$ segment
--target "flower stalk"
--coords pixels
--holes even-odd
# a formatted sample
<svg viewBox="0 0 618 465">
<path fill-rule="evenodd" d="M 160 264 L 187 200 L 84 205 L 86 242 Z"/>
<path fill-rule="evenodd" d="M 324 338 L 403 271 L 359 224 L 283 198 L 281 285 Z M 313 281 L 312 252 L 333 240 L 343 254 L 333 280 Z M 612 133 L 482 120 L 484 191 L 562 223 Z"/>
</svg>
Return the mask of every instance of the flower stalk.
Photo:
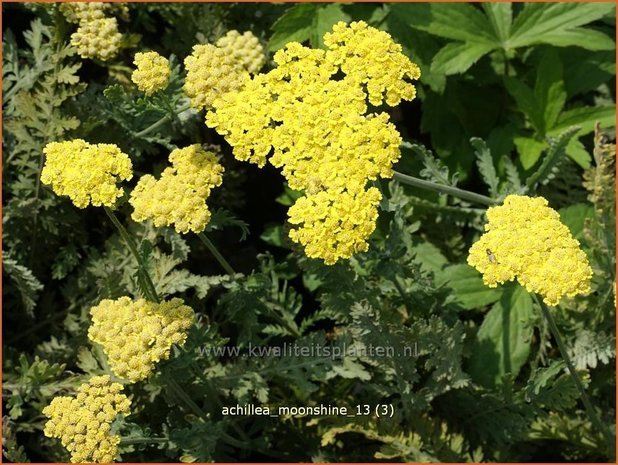
<svg viewBox="0 0 618 465">
<path fill-rule="evenodd" d="M 236 274 L 235 270 L 231 266 L 208 237 L 202 232 L 196 234 L 199 238 L 209 250 L 225 271 L 232 276 Z"/>
<path fill-rule="evenodd" d="M 133 239 L 112 210 L 108 207 L 104 205 L 104 210 L 114 225 L 136 259 L 142 276 L 144 281 L 145 287 L 144 291 L 148 299 L 154 302 L 160 303 L 160 299 L 156 291 L 156 289 L 148 272 L 142 256 L 138 252 L 137 247 Z"/>
<path fill-rule="evenodd" d="M 534 294 L 533 295 L 534 299 L 541 308 L 544 317 L 547 321 L 551 332 L 554 338 L 571 377 L 573 380 L 578 390 L 587 415 L 594 426 L 604 437 L 610 450 L 615 454 L 615 439 L 611 434 L 607 427 L 602 423 L 593 406 L 586 392 L 583 384 L 575 369 L 575 368 L 563 342 L 560 332 L 550 311 L 545 303 Z"/>
</svg>

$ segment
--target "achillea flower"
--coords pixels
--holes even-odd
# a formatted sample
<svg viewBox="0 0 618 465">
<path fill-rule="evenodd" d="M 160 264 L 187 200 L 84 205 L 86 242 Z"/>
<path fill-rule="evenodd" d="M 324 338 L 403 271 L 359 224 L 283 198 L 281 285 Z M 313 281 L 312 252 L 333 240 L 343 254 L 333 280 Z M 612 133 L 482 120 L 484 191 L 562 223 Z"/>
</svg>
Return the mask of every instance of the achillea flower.
<svg viewBox="0 0 618 465">
<path fill-rule="evenodd" d="M 357 193 L 325 191 L 307 195 L 298 199 L 294 205 L 289 209 L 289 223 L 301 226 L 291 230 L 289 234 L 292 240 L 303 245 L 307 256 L 311 258 L 320 258 L 328 265 L 336 263 L 339 259 L 349 258 L 356 253 L 367 251 L 368 247 L 367 240 L 374 230 L 378 214 L 377 207 L 381 199 L 381 194 L 377 189 L 372 187 L 365 191 L 361 191 Z"/>
<path fill-rule="evenodd" d="M 154 51 L 147 52 L 139 52 L 135 54 L 134 63 L 137 68 L 132 74 L 131 79 L 137 85 L 138 89 L 142 91 L 147 95 L 152 95 L 153 93 L 166 88 L 168 84 L 171 72 L 168 60 Z"/>
<path fill-rule="evenodd" d="M 174 150 L 170 155 L 169 159 L 172 165 L 164 170 L 159 180 L 150 175 L 146 175 L 141 178 L 132 193 L 129 201 L 134 208 L 132 218 L 139 222 L 152 219 L 156 227 L 173 225 L 178 233 L 187 233 L 191 231 L 198 233 L 204 230 L 210 219 L 211 214 L 205 202 L 210 194 L 212 188 L 221 185 L 223 169 L 214 153 L 203 150 L 198 143 L 185 148 Z"/>
<path fill-rule="evenodd" d="M 88 333 L 89 339 L 101 345 L 108 358 L 111 369 L 119 377 L 134 382 L 147 378 L 159 361 L 169 359 L 172 344 L 184 345 L 188 331 L 194 319 L 194 311 L 184 304 L 181 299 L 175 298 L 159 304 L 141 299 L 133 301 L 128 297 L 122 297 L 116 300 L 104 300 L 91 309 L 92 323 Z"/>
<path fill-rule="evenodd" d="M 367 198 L 366 186 L 369 180 L 392 177 L 392 166 L 399 159 L 401 138 L 386 113 L 369 113 L 367 101 L 376 106 L 384 101 L 391 105 L 414 98 L 416 89 L 409 81 L 420 77 L 419 68 L 404 55 L 388 34 L 367 26 L 363 21 L 347 25 L 339 22 L 325 38 L 328 50 L 312 49 L 295 42 L 289 43 L 273 56 L 277 67 L 271 71 L 245 80 L 241 89 L 224 93 L 213 101 L 205 123 L 228 140 L 237 159 L 255 163 L 261 167 L 269 160 L 273 166 L 280 167 L 291 188 L 307 192 L 308 196 L 301 203 L 303 209 L 290 210 L 291 220 L 301 218 L 308 203 L 319 201 L 321 205 L 360 202 L 357 198 Z M 328 257 L 327 264 L 366 248 L 366 231 L 358 234 L 362 239 L 355 242 L 335 227 L 326 230 L 325 235 L 331 242 L 322 249 L 305 231 L 322 238 L 319 227 L 330 228 L 332 223 L 308 222 L 312 225 L 291 232 L 296 241 L 305 245 L 308 256 Z M 367 217 L 375 216 L 359 209 L 359 222 L 365 225 Z M 342 234 L 342 241 L 336 239 L 336 234 Z M 336 252 L 326 252 L 335 247 Z"/>
<path fill-rule="evenodd" d="M 71 45 L 75 46 L 79 55 L 83 58 L 97 58 L 106 61 L 112 58 L 117 54 L 121 44 L 122 36 L 118 29 L 117 19 L 105 17 L 89 20 L 80 21 L 77 31 L 71 35 Z"/>
<path fill-rule="evenodd" d="M 118 452 L 119 436 L 111 433 L 111 426 L 119 414 L 130 415 L 130 401 L 122 392 L 122 384 L 110 382 L 110 376 L 93 376 L 88 382 L 81 385 L 78 389 L 76 397 L 64 396 L 55 397 L 48 406 L 43 409 L 43 414 L 49 419 L 46 423 L 44 429 L 45 436 L 60 439 L 62 444 L 71 454 L 71 462 L 76 463 L 108 463 L 113 462 Z"/>
<path fill-rule="evenodd" d="M 44 184 L 48 184 L 57 195 L 67 195 L 77 207 L 84 208 L 90 204 L 97 206 L 105 205 L 110 207 L 114 205 L 117 198 L 122 197 L 122 190 L 115 184 L 119 181 L 132 179 L 132 163 L 128 156 L 121 151 L 115 144 L 90 144 L 80 139 L 70 141 L 49 143 L 43 150 L 46 156 L 45 164 L 41 173 L 41 180 Z"/>
<path fill-rule="evenodd" d="M 370 103 L 374 105 L 379 105 L 384 101 L 391 106 L 398 105 L 401 100 L 412 100 L 416 94 L 414 86 L 406 80 L 416 80 L 420 78 L 420 68 L 403 55 L 401 45 L 394 42 L 389 34 L 371 27 L 362 21 L 352 23 L 348 26 L 344 22 L 340 22 L 333 26 L 333 32 L 324 34 L 324 41 L 336 65 L 340 67 L 342 72 L 351 78 L 365 85 Z"/>
<path fill-rule="evenodd" d="M 256 73 L 264 66 L 266 59 L 263 47 L 256 36 L 250 31 L 246 31 L 242 35 L 236 30 L 232 30 L 216 41 L 215 45 L 227 53 L 247 71 L 252 74 Z"/>
<path fill-rule="evenodd" d="M 187 72 L 184 88 L 185 92 L 191 99 L 191 103 L 196 109 L 210 108 L 216 98 L 228 92 L 239 90 L 248 74 L 243 68 L 241 63 L 236 61 L 228 52 L 211 44 L 194 45 L 192 54 L 185 58 L 184 62 Z"/>
<path fill-rule="evenodd" d="M 490 287 L 515 279 L 529 291 L 540 294 L 548 305 L 556 305 L 563 296 L 573 296 L 589 292 L 592 273 L 586 254 L 582 251 L 577 240 L 573 238 L 568 228 L 560 222 L 559 214 L 548 206 L 547 200 L 541 197 L 532 198 L 526 196 L 510 195 L 505 200 L 503 205 L 489 208 L 487 212 L 488 222 L 485 226 L 485 234 L 471 247 L 467 262 L 483 274 L 484 283 Z"/>
<path fill-rule="evenodd" d="M 86 2 L 72 2 L 60 3 L 59 8 L 60 12 L 64 15 L 67 21 L 71 23 L 78 24 L 83 21 L 87 21 L 88 22 L 97 19 L 105 18 L 105 11 L 109 8 L 109 4 L 101 2 L 92 2 L 88 1 Z"/>
</svg>

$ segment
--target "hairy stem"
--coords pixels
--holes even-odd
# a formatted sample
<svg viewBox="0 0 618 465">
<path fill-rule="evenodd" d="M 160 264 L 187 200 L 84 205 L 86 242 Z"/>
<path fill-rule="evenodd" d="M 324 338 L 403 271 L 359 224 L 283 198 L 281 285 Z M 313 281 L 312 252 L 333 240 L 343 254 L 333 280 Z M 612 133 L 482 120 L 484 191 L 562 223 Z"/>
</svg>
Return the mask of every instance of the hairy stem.
<svg viewBox="0 0 618 465">
<path fill-rule="evenodd" d="M 564 361 L 567 367 L 571 377 L 575 383 L 588 416 L 591 422 L 604 437 L 610 449 L 615 455 L 615 439 L 611 434 L 607 427 L 602 423 L 595 410 L 586 392 L 583 384 L 577 373 L 565 347 L 560 332 L 550 311 L 542 300 L 535 294 L 533 294 L 534 298 L 540 307 L 544 316 L 548 323 L 551 332 L 555 340 Z"/>
<path fill-rule="evenodd" d="M 150 126 L 136 133 L 135 132 L 135 137 L 142 137 L 155 130 L 166 123 L 172 120 L 173 116 L 168 114 L 164 116 Z M 188 110 L 192 107 L 189 103 L 176 110 L 176 115 Z"/>
<path fill-rule="evenodd" d="M 159 303 L 160 299 L 157 293 L 154 285 L 143 260 L 137 249 L 137 247 L 133 239 L 112 210 L 104 205 L 105 211 L 112 222 L 136 259 L 144 280 L 146 289 L 145 290 L 147 295 L 146 297 L 152 301 Z"/>
<path fill-rule="evenodd" d="M 490 206 L 494 205 L 498 202 L 486 196 L 468 191 L 454 187 L 439 184 L 394 171 L 394 179 L 411 186 L 436 192 L 451 195 L 465 200 Z"/>
<path fill-rule="evenodd" d="M 218 250 L 214 244 L 207 238 L 205 234 L 201 232 L 197 234 L 200 239 L 206 246 L 222 267 L 226 272 L 232 276 L 236 274 L 234 270 Z"/>
<path fill-rule="evenodd" d="M 165 443 L 169 442 L 169 438 L 165 437 L 122 437 L 121 440 L 121 445 L 125 445 L 148 444 L 158 444 Z"/>
</svg>

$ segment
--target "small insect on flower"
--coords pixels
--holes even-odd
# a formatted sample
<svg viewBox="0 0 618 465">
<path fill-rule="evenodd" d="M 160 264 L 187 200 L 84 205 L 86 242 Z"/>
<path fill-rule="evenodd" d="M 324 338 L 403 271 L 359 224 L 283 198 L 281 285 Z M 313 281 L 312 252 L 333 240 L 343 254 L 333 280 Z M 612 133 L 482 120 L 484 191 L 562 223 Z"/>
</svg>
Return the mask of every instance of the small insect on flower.
<svg viewBox="0 0 618 465">
<path fill-rule="evenodd" d="M 496 257 L 492 251 L 488 248 L 487 247 L 486 252 L 487 256 L 490 262 L 493 263 L 497 263 L 497 261 Z"/>
</svg>

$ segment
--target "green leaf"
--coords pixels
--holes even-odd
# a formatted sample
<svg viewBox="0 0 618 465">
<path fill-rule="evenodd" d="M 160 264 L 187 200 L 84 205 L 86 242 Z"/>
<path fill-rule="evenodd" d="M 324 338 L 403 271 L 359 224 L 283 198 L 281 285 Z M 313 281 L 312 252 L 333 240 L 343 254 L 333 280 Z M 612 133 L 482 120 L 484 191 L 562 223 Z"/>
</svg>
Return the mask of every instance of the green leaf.
<svg viewBox="0 0 618 465">
<path fill-rule="evenodd" d="M 535 189 L 538 184 L 545 184 L 555 176 L 557 167 L 561 159 L 565 152 L 565 148 L 573 136 L 578 132 L 579 128 L 577 127 L 573 127 L 564 132 L 557 139 L 550 139 L 550 146 L 540 166 L 526 181 L 526 185 L 528 189 Z"/>
<path fill-rule="evenodd" d="M 490 151 L 485 142 L 479 138 L 471 138 L 470 141 L 475 150 L 475 152 L 477 159 L 477 165 L 480 173 L 484 181 L 489 187 L 490 196 L 494 198 L 498 196 L 498 188 L 499 180 Z"/>
<path fill-rule="evenodd" d="M 464 43 L 454 42 L 448 44 L 439 51 L 435 56 L 431 66 L 432 72 L 448 75 L 462 73 L 466 71 L 483 56 L 495 48 L 495 45 L 484 43 Z"/>
<path fill-rule="evenodd" d="M 13 282 L 19 293 L 24 307 L 27 313 L 32 316 L 38 297 L 38 293 L 43 289 L 43 285 L 34 275 L 31 270 L 10 258 L 5 254 L 2 258 L 2 266 L 3 270 Z"/>
<path fill-rule="evenodd" d="M 507 76 L 504 79 L 505 86 L 510 95 L 515 99 L 518 109 L 527 116 L 531 125 L 536 131 L 540 131 L 542 124 L 539 113 L 537 109 L 535 94 L 533 90 L 523 82 L 512 77 Z"/>
<path fill-rule="evenodd" d="M 573 235 L 573 237 L 581 241 L 583 237 L 585 222 L 587 218 L 594 218 L 594 209 L 590 204 L 578 203 L 560 209 L 559 212 L 561 222 L 567 226 Z"/>
<path fill-rule="evenodd" d="M 573 29 L 599 19 L 613 11 L 615 7 L 612 3 L 593 2 L 589 3 L 562 2 L 560 3 L 525 3 L 523 10 L 514 21 L 511 36 L 508 41 L 508 47 L 515 48 L 545 42 L 545 36 L 555 41 L 558 36 Z"/>
<path fill-rule="evenodd" d="M 579 139 L 574 138 L 570 140 L 565 149 L 565 153 L 580 166 L 585 169 L 590 168 L 592 159 L 591 155 Z"/>
<path fill-rule="evenodd" d="M 343 11 L 341 3 L 326 3 L 321 5 L 315 12 L 315 15 L 313 19 L 310 40 L 311 46 L 320 48 L 324 47 L 323 37 L 325 33 L 330 32 L 332 29 L 333 25 L 340 21 L 348 22 L 351 18 Z"/>
<path fill-rule="evenodd" d="M 556 51 L 550 48 L 543 56 L 537 72 L 537 77 L 534 91 L 537 110 L 541 124 L 539 131 L 543 137 L 549 130 L 554 127 L 559 115 L 563 108 L 566 101 L 566 93 L 562 76 L 562 64 Z"/>
<path fill-rule="evenodd" d="M 392 5 L 392 14 L 398 15 L 413 27 L 441 37 L 468 42 L 489 44 L 493 46 L 497 45 L 497 39 L 487 19 L 479 9 L 469 3 L 421 3 L 415 4 L 401 3 Z"/>
<path fill-rule="evenodd" d="M 601 32 L 588 28 L 583 28 L 579 27 L 566 31 L 549 32 L 544 35 L 539 42 L 562 47 L 574 46 L 583 48 L 589 50 L 615 50 L 615 43 L 612 38 Z"/>
<path fill-rule="evenodd" d="M 453 292 L 453 300 L 466 310 L 478 309 L 495 302 L 501 298 L 503 290 L 498 288 L 490 288 L 484 284 L 480 273 L 472 267 L 466 264 L 450 265 L 443 269 L 440 273 L 436 275 L 436 283 L 439 287 L 444 284 L 451 288 Z"/>
<path fill-rule="evenodd" d="M 277 50 L 285 46 L 289 42 L 303 42 L 311 38 L 313 22 L 317 10 L 320 6 L 319 4 L 307 3 L 297 5 L 290 8 L 274 23 L 272 27 L 273 33 L 268 44 L 268 50 L 273 51 Z"/>
<path fill-rule="evenodd" d="M 535 138 L 518 136 L 513 139 L 520 157 L 520 161 L 524 169 L 530 169 L 537 162 L 546 146 L 545 142 Z"/>
<path fill-rule="evenodd" d="M 512 6 L 511 2 L 487 2 L 481 4 L 486 14 L 493 29 L 495 36 L 504 44 L 509 37 L 512 21 Z"/>
<path fill-rule="evenodd" d="M 493 387 L 500 383 L 503 375 L 509 373 L 515 378 L 529 356 L 535 318 L 531 296 L 524 288 L 518 285 L 511 285 L 504 289 L 503 295 L 487 314 L 477 334 L 473 345 L 469 368 L 469 372 L 473 379 L 484 386 Z"/>
<path fill-rule="evenodd" d="M 579 134 L 582 135 L 593 131 L 595 123 L 599 121 L 602 127 L 607 128 L 615 127 L 616 115 L 616 108 L 614 104 L 609 106 L 593 107 L 580 107 L 565 111 L 561 114 L 549 135 L 555 135 L 567 129 L 572 126 L 580 126 Z"/>
<path fill-rule="evenodd" d="M 420 175 L 436 183 L 449 186 L 456 186 L 458 179 L 458 173 L 454 173 L 451 177 L 448 168 L 443 164 L 441 160 L 434 156 L 430 150 L 419 144 L 412 144 L 408 146 L 418 155 L 422 158 L 424 168 L 420 171 Z"/>
<path fill-rule="evenodd" d="M 323 4 L 315 3 L 308 3 L 294 6 L 288 9 L 272 26 L 273 33 L 268 45 L 268 50 L 274 51 L 284 47 L 288 42 L 303 42 L 309 40 L 313 47 L 323 47 L 323 35 L 331 30 L 333 25 L 339 21 L 349 21 L 350 17 L 344 11 L 341 4 L 337 3 L 327 3 Z"/>
</svg>

